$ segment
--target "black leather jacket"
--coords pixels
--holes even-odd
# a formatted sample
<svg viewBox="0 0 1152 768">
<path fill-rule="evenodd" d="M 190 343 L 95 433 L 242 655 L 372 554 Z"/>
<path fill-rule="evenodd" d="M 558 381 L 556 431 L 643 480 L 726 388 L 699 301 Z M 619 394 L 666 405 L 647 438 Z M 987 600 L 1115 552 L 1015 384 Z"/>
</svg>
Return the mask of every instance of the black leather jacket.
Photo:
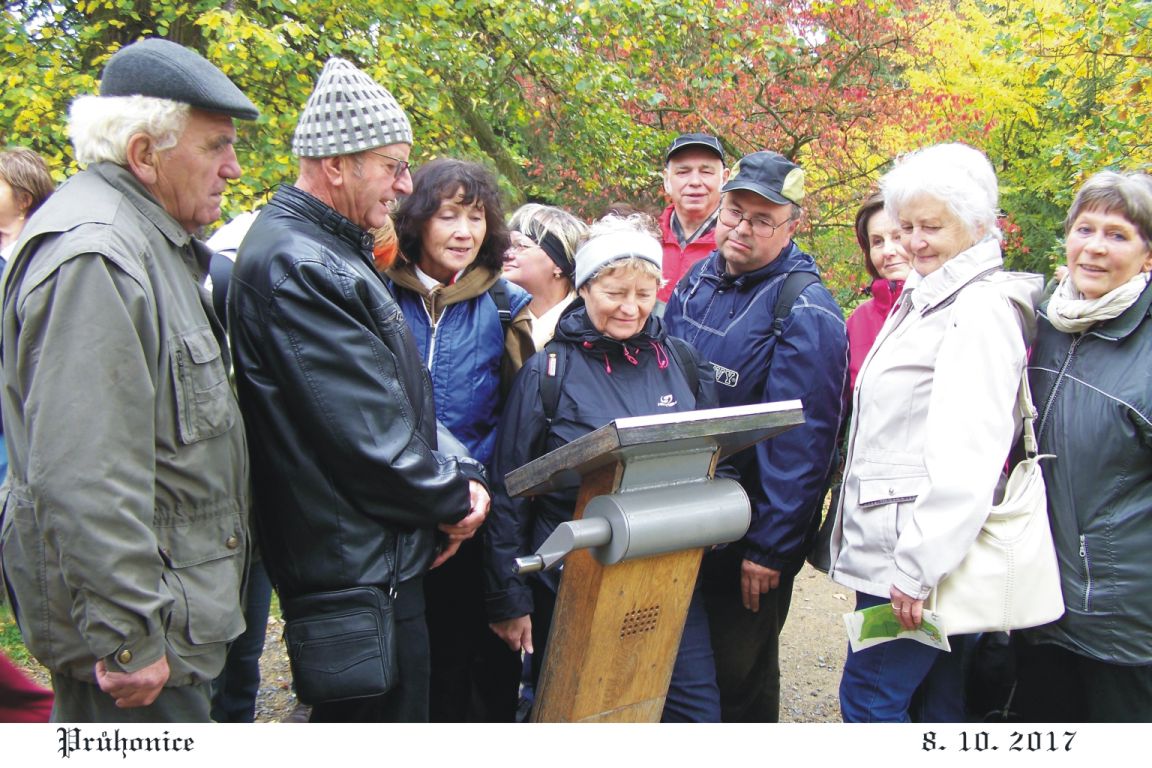
<svg viewBox="0 0 1152 768">
<path fill-rule="evenodd" d="M 359 585 L 387 585 L 396 564 L 396 536 L 400 535 L 399 581 L 405 581 L 425 574 L 437 548 L 437 524 L 461 520 L 469 511 L 469 479 L 484 480 L 483 468 L 465 455 L 440 452 L 431 383 L 397 303 L 372 265 L 372 236 L 306 192 L 283 185 L 259 215 L 240 248 L 229 291 L 228 310 L 241 408 L 250 437 L 255 518 L 266 565 L 282 597 Z M 464 453 L 458 443 L 448 450 Z"/>
</svg>

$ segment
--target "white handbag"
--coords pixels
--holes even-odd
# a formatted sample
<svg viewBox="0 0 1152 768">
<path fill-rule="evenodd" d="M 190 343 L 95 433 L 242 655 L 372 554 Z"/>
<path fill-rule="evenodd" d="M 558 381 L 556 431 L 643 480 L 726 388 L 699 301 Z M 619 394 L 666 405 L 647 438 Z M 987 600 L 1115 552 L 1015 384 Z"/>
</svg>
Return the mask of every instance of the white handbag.
<svg viewBox="0 0 1152 768">
<path fill-rule="evenodd" d="M 948 635 L 1021 629 L 1042 625 L 1060 618 L 1065 610 L 1058 565 L 1047 512 L 1045 485 L 1039 461 L 1051 455 L 1038 455 L 1034 424 L 1037 414 L 1032 402 L 1025 369 L 1018 393 L 1018 406 L 1022 415 L 1025 458 L 1012 470 L 1001 502 L 993 507 L 976 540 L 960 565 L 942 579 L 926 600 L 925 607 L 938 613 Z"/>
</svg>

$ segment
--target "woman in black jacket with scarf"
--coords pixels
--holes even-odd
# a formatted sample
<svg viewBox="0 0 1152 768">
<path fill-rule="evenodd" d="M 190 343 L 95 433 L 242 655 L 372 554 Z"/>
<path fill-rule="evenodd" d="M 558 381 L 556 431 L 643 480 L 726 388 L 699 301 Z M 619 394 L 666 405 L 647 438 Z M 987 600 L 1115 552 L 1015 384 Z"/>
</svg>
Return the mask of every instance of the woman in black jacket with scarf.
<svg viewBox="0 0 1152 768">
<path fill-rule="evenodd" d="M 696 363 L 685 370 L 678 360 L 691 357 L 674 349 L 660 319 L 651 314 L 661 282 L 661 245 L 634 220 L 611 218 L 594 225 L 589 238 L 577 253 L 575 279 L 578 298 L 561 317 L 552 343 L 524 366 L 514 383 L 500 426 L 495 460 L 492 510 L 483 533 L 488 611 L 494 632 L 512 648 L 533 653 L 535 678 L 539 673 L 560 577 L 555 570 L 524 576 L 512 573 L 513 558 L 533 552 L 561 522 L 571 519 L 576 504 L 577 486 L 529 499 L 509 497 L 502 482 L 508 472 L 617 418 L 717 407 L 711 365 Z M 719 697 L 706 616 L 700 596 L 694 593 L 662 718 L 666 721 L 719 721 Z M 553 345 L 565 345 L 563 369 L 559 371 L 559 396 L 549 425 L 540 378 L 548 374 L 548 354 Z"/>
</svg>

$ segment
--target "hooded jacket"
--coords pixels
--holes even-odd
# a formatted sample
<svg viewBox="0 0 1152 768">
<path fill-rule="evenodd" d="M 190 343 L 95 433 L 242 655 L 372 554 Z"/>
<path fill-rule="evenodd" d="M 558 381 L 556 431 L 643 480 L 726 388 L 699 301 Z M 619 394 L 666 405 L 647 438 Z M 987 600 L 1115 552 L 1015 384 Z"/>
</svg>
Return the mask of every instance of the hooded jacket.
<svg viewBox="0 0 1152 768">
<path fill-rule="evenodd" d="M 838 583 L 866 594 L 887 598 L 893 585 L 914 599 L 925 599 L 933 587 L 963 560 L 991 509 L 997 486 L 1020 424 L 1016 398 L 1029 344 L 1035 332 L 1035 303 L 1043 287 L 1039 275 L 1003 272 L 999 243 L 988 238 L 952 258 L 926 277 L 910 274 L 900 300 L 883 327 L 863 365 L 853 393 L 853 415 L 838 518 L 832 532 L 830 577 Z"/>
<path fill-rule="evenodd" d="M 521 348 L 532 348 L 530 331 L 525 324 L 512 324 L 506 333 L 500 321 L 497 305 L 487 291 L 496 283 L 502 281 L 513 319 L 526 308 L 532 298 L 523 289 L 505 280 L 490 269 L 479 267 L 469 269 L 450 285 L 429 288 L 422 283 L 411 264 L 405 263 L 386 272 L 395 286 L 394 292 L 416 344 L 431 375 L 436 399 L 437 417 L 466 447 L 473 458 L 487 466 L 493 455 L 502 400 L 501 381 L 503 361 L 514 353 L 522 360 Z"/>
<path fill-rule="evenodd" d="M 518 374 L 502 417 L 496 451 L 491 512 L 482 531 L 488 614 L 492 623 L 531 614 L 533 605 L 527 578 L 538 578 L 554 591 L 558 588 L 559 571 L 548 571 L 526 577 L 512 573 L 513 559 L 533 552 L 560 523 L 571 519 L 576 503 L 578 486 L 530 498 L 510 498 L 504 489 L 505 474 L 618 418 L 717 407 L 710 366 L 700 363 L 695 371 L 682 372 L 669 348 L 668 336 L 659 318 L 651 315 L 642 332 L 623 343 L 600 334 L 590 322 L 582 299 L 575 300 L 561 317 L 553 341 L 569 347 L 559 386 L 559 397 L 550 427 L 546 422 L 540 384 L 544 351 L 531 359 Z M 699 388 L 689 385 L 688 375 L 697 377 Z"/>
<path fill-rule="evenodd" d="M 1148 567 L 1152 545 L 1152 376 L 1148 373 L 1152 352 L 1152 288 L 1146 288 L 1136 302 L 1117 318 L 1097 324 L 1082 334 L 1059 333 L 1042 315 L 1029 369 L 1033 397 L 1040 414 L 1037 426 L 1040 453 L 1055 455 L 1042 463 L 1047 490 L 1050 519 L 1060 567 L 1066 611 L 1059 621 L 1027 633 L 1033 639 L 1057 644 L 1083 655 L 1114 664 L 1145 665 L 1152 663 L 1152 570 Z"/>
<path fill-rule="evenodd" d="M 801 291 L 778 336 L 773 329 L 775 304 L 787 274 L 796 270 L 819 274 L 813 259 L 791 242 L 774 261 L 759 269 L 739 276 L 728 275 L 720 251 L 697 263 L 674 291 L 664 315 L 670 334 L 685 339 L 712 363 L 721 407 L 798 399 L 803 403 L 805 423 L 741 452 L 730 459 L 752 503 L 752 523 L 746 536 L 737 545 L 745 559 L 789 575 L 799 571 L 816 532 L 835 452 L 844 403 L 847 342 L 842 312 L 826 288 L 817 281 Z"/>
<path fill-rule="evenodd" d="M 435 555 L 437 524 L 460 521 L 470 510 L 468 481 L 484 479 L 479 464 L 440 444 L 431 383 L 397 303 L 372 263 L 373 236 L 296 186 L 282 186 L 262 211 L 242 243 L 230 284 L 229 313 L 239 395 L 252 446 L 255 517 L 266 566 L 283 599 L 313 592 L 389 583 L 395 568 L 401 582 L 424 575 Z"/>
</svg>

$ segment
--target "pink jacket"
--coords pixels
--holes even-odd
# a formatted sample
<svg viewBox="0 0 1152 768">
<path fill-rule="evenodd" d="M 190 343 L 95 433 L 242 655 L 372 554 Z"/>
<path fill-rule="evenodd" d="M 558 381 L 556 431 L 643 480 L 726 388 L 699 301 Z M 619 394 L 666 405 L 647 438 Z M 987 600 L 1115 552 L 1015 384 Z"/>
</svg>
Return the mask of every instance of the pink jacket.
<svg viewBox="0 0 1152 768">
<path fill-rule="evenodd" d="M 903 281 L 890 281 L 881 278 L 874 281 L 871 288 L 872 298 L 857 306 L 846 322 L 849 345 L 849 383 L 850 391 L 854 388 L 857 375 L 886 318 L 900 296 L 904 285 Z"/>
</svg>

